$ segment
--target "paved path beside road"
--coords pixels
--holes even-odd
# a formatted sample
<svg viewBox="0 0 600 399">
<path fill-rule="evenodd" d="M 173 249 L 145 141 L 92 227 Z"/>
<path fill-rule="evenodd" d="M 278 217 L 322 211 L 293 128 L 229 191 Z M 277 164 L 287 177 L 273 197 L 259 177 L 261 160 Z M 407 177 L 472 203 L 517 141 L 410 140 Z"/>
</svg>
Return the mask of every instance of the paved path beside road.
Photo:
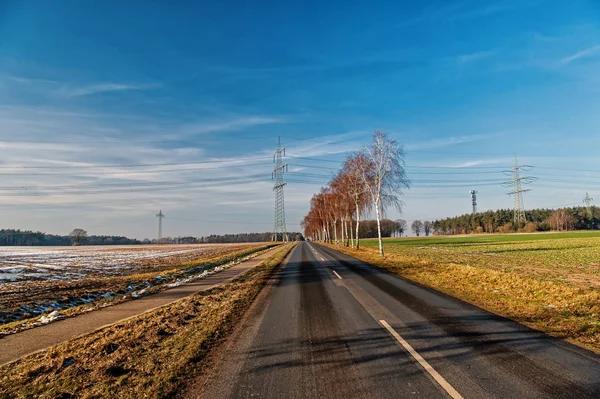
<svg viewBox="0 0 600 399">
<path fill-rule="evenodd" d="M 148 296 L 100 309 L 14 334 L 6 336 L 0 339 L 0 365 L 16 360 L 24 356 L 69 340 L 82 335 L 169 304 L 186 297 L 207 290 L 224 283 L 255 267 L 278 251 L 281 247 L 279 246 L 264 253 L 230 268 L 192 282 Z"/>
</svg>

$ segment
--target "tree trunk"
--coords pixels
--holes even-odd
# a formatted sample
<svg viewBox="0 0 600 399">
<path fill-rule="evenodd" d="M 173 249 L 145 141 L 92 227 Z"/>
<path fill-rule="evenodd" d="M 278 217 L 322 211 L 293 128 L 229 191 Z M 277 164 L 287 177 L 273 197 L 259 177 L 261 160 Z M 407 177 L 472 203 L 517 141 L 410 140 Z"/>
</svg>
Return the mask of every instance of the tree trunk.
<svg viewBox="0 0 600 399">
<path fill-rule="evenodd" d="M 356 203 L 357 220 L 356 225 L 356 249 L 359 249 L 359 233 L 360 215 L 358 203 Z"/>
<path fill-rule="evenodd" d="M 334 235 L 334 239 L 336 246 L 338 243 L 338 237 L 337 224 L 337 220 L 334 220 L 333 225 Z"/>
<path fill-rule="evenodd" d="M 344 219 L 344 221 L 345 227 L 344 225 L 345 231 L 345 240 L 344 244 L 347 248 L 349 245 L 348 228 L 348 220 L 346 219 Z"/>
<path fill-rule="evenodd" d="M 353 225 L 353 220 L 351 216 L 349 220 L 350 224 L 350 244 L 353 249 L 354 247 L 354 242 Z"/>
<path fill-rule="evenodd" d="M 383 248 L 381 232 L 380 219 L 380 212 L 379 208 L 378 203 L 375 205 L 377 224 L 378 233 L 379 251 L 380 255 L 382 256 L 384 255 Z"/>
</svg>

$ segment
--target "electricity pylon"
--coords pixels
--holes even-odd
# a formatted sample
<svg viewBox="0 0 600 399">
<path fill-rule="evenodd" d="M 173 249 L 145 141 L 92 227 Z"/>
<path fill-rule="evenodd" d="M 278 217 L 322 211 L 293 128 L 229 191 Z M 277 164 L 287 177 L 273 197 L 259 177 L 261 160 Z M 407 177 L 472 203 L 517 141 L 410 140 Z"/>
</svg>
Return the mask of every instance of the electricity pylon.
<svg viewBox="0 0 600 399">
<path fill-rule="evenodd" d="M 529 189 L 523 189 L 522 185 L 534 182 L 538 178 L 527 176 L 521 176 L 520 171 L 530 171 L 534 167 L 529 165 L 519 165 L 516 154 L 515 153 L 514 162 L 514 166 L 509 170 L 502 172 L 505 174 L 511 176 L 511 179 L 501 184 L 504 186 L 512 188 L 512 191 L 506 194 L 514 196 L 514 213 L 513 222 L 517 225 L 521 225 L 526 222 L 524 208 L 522 192 L 523 193 L 531 190 Z"/>
<path fill-rule="evenodd" d="M 586 191 L 586 196 L 583 201 L 586 205 L 587 211 L 589 218 L 592 218 L 592 212 L 591 208 L 593 200 L 593 197 L 592 199 Z"/>
<path fill-rule="evenodd" d="M 275 164 L 275 167 L 272 173 L 272 178 L 274 181 L 275 202 L 274 221 L 274 227 L 272 241 L 277 241 L 280 233 L 282 237 L 282 241 L 287 242 L 288 238 L 286 230 L 284 199 L 284 191 L 283 189 L 286 184 L 283 177 L 286 170 L 287 172 L 287 164 L 283 164 L 283 156 L 285 156 L 285 148 L 281 148 L 281 141 L 279 136 L 278 141 L 278 147 L 274 155 L 273 160 Z"/>
<path fill-rule="evenodd" d="M 162 238 L 162 221 L 165 217 L 165 216 L 162 212 L 162 210 L 161 209 L 157 215 L 155 216 L 159 218 L 158 231 L 158 242 L 160 242 Z"/>
<path fill-rule="evenodd" d="M 477 195 L 478 191 L 476 190 L 471 190 L 470 192 L 471 196 L 472 208 L 472 212 L 473 214 L 477 213 Z"/>
</svg>

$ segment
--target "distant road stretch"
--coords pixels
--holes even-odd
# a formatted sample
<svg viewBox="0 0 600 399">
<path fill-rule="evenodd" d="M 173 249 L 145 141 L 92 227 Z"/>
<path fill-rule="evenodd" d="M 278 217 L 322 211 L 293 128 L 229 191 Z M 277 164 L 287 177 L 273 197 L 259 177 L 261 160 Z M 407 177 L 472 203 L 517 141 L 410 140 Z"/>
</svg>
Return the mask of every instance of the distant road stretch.
<svg viewBox="0 0 600 399">
<path fill-rule="evenodd" d="M 301 243 L 290 255 L 275 277 L 274 283 L 262 297 L 238 334 L 221 355 L 212 377 L 188 396 L 211 398 L 413 398 L 600 398 L 600 356 L 537 332 L 440 293 L 416 285 L 389 273 L 375 269 L 352 258 L 313 243 Z"/>
</svg>

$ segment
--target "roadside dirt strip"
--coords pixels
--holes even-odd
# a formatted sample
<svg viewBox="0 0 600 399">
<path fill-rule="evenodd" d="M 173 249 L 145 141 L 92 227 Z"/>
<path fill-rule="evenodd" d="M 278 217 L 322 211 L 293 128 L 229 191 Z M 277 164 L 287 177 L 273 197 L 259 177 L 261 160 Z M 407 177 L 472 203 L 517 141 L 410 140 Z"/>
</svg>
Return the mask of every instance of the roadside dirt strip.
<svg viewBox="0 0 600 399">
<path fill-rule="evenodd" d="M 279 246 L 258 256 L 230 268 L 201 279 L 152 295 L 94 311 L 71 318 L 64 319 L 50 324 L 0 338 L 0 365 L 16 360 L 24 356 L 91 332 L 166 305 L 191 295 L 208 290 L 226 282 L 255 267 L 278 251 Z"/>
</svg>

